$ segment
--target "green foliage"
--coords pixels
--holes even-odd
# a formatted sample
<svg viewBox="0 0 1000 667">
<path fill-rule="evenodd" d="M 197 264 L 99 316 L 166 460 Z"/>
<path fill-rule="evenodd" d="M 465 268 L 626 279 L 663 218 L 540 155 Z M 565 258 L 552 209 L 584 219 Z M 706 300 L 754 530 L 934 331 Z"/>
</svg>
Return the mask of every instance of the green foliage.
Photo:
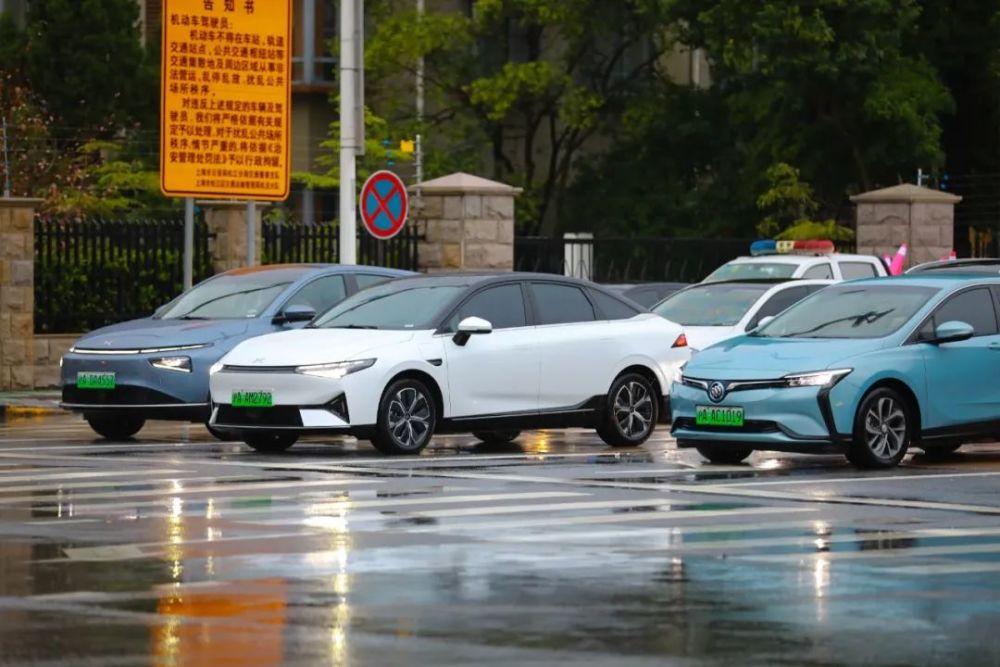
<svg viewBox="0 0 1000 667">
<path fill-rule="evenodd" d="M 375 29 L 368 42 L 369 79 L 384 88 L 383 102 L 390 117 L 412 118 L 412 88 L 400 95 L 397 85 L 399 72 L 413 73 L 419 56 L 425 57 L 428 108 L 432 110 L 423 127 L 412 128 L 427 137 L 428 177 L 439 175 L 438 169 L 458 162 L 481 174 L 486 170 L 475 162 L 491 164 L 491 177 L 526 189 L 518 201 L 517 219 L 524 233 L 552 232 L 557 222 L 554 210 L 568 203 L 567 193 L 584 147 L 593 140 L 614 133 L 629 110 L 654 91 L 662 57 L 670 45 L 662 38 L 667 4 L 662 0 L 630 0 L 622 4 L 598 0 L 479 0 L 470 14 L 431 11 L 419 18 L 406 0 L 382 0 L 371 5 Z M 438 153 L 451 154 L 452 160 L 436 157 Z"/>
<path fill-rule="evenodd" d="M 815 189 L 821 206 L 841 204 L 845 194 L 899 182 L 920 165 L 932 167 L 942 164 L 940 116 L 953 110 L 952 100 L 934 68 L 916 47 L 920 6 L 916 0 L 818 0 L 808 3 L 767 2 L 676 0 L 673 15 L 683 26 L 683 40 L 710 53 L 713 87 L 726 103 L 729 121 L 736 136 L 733 148 L 741 153 L 745 167 L 741 179 L 750 183 L 775 162 L 795 163 Z"/>
<path fill-rule="evenodd" d="M 61 131 L 72 134 L 85 133 L 84 138 L 111 137 L 119 128 L 137 123 L 153 126 L 157 111 L 156 79 L 147 64 L 139 33 L 139 4 L 133 0 L 47 0 L 28 4 L 23 68 L 26 81 L 45 102 Z"/>
<path fill-rule="evenodd" d="M 399 150 L 399 138 L 391 139 L 388 147 L 382 144 L 385 139 L 394 136 L 386 120 L 378 116 L 366 106 L 365 111 L 365 155 L 356 161 L 357 181 L 362 184 L 373 172 L 387 168 L 386 164 L 388 160 L 393 160 L 398 164 L 411 161 L 413 156 Z M 318 155 L 315 163 L 322 173 L 306 172 L 293 172 L 292 179 L 296 182 L 301 183 L 311 189 L 335 189 L 339 187 L 340 180 L 339 175 L 340 123 L 339 119 L 330 124 L 327 138 L 319 144 L 323 152 Z M 339 105 L 339 98 L 334 97 L 331 102 Z"/>
<path fill-rule="evenodd" d="M 819 210 L 819 206 L 814 199 L 812 187 L 807 183 L 801 182 L 799 170 L 786 163 L 777 163 L 769 168 L 766 173 L 769 188 L 757 197 L 757 208 L 766 215 L 757 228 L 758 235 L 765 238 L 775 238 L 783 240 L 805 240 L 822 239 L 836 241 L 849 241 L 854 239 L 854 231 L 838 224 L 831 219 L 820 222 L 808 218 Z"/>
</svg>

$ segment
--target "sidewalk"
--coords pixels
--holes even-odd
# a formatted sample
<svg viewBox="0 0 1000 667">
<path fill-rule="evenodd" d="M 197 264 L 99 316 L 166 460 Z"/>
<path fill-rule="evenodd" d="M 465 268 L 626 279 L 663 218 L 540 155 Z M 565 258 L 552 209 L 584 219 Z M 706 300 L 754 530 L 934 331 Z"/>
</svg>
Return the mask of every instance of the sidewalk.
<svg viewBox="0 0 1000 667">
<path fill-rule="evenodd" d="M 61 395 L 58 390 L 41 390 L 39 391 L 0 393 L 0 419 L 15 416 L 38 416 L 50 414 L 57 414 L 63 412 L 58 406 Z"/>
</svg>

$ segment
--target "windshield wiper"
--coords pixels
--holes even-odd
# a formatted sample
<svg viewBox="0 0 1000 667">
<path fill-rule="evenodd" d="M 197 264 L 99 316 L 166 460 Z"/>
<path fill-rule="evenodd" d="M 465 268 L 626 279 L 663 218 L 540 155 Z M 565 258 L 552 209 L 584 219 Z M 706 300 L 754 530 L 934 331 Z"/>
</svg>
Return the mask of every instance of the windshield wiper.
<svg viewBox="0 0 1000 667">
<path fill-rule="evenodd" d="M 327 328 L 330 328 L 359 329 L 376 330 L 380 327 L 372 325 L 348 324 L 346 325 L 339 325 Z"/>
<path fill-rule="evenodd" d="M 808 334 L 814 334 L 821 330 L 834 325 L 846 322 L 852 322 L 852 328 L 856 328 L 864 324 L 872 324 L 878 320 L 894 311 L 894 307 L 881 312 L 871 311 L 856 315 L 852 315 L 822 323 L 810 329 L 778 336 L 780 338 L 820 338 L 820 336 L 811 336 Z"/>
<path fill-rule="evenodd" d="M 174 318 L 172 319 L 185 320 L 208 320 L 212 318 L 203 316 L 185 315 L 180 317 Z"/>
</svg>

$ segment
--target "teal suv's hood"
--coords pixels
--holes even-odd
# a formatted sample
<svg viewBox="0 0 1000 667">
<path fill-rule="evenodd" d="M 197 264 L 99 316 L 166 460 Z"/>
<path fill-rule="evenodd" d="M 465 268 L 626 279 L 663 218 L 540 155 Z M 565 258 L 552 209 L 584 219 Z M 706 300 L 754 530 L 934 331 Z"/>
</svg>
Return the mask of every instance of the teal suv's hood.
<svg viewBox="0 0 1000 667">
<path fill-rule="evenodd" d="M 703 379 L 730 380 L 775 379 L 788 374 L 830 369 L 836 367 L 843 367 L 851 358 L 880 348 L 885 345 L 884 339 L 780 339 L 746 336 L 742 336 L 718 344 L 695 355 L 684 369 L 684 376 Z"/>
</svg>

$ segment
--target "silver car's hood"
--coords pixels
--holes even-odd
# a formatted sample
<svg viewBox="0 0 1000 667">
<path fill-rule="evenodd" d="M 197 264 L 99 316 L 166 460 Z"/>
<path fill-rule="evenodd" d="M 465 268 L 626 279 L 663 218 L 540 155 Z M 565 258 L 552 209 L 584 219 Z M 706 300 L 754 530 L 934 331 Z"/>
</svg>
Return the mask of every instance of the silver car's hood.
<svg viewBox="0 0 1000 667">
<path fill-rule="evenodd" d="M 414 331 L 348 329 L 307 329 L 275 333 L 247 340 L 237 346 L 222 359 L 223 364 L 241 366 L 293 366 L 324 363 L 361 358 L 368 353 L 376 357 L 378 349 L 411 341 L 415 335 Z"/>
<path fill-rule="evenodd" d="M 157 319 L 147 318 L 117 324 L 98 329 L 83 336 L 75 342 L 74 347 L 88 349 L 135 349 L 204 344 L 243 335 L 247 332 L 251 320 L 199 320 Z"/>
</svg>

